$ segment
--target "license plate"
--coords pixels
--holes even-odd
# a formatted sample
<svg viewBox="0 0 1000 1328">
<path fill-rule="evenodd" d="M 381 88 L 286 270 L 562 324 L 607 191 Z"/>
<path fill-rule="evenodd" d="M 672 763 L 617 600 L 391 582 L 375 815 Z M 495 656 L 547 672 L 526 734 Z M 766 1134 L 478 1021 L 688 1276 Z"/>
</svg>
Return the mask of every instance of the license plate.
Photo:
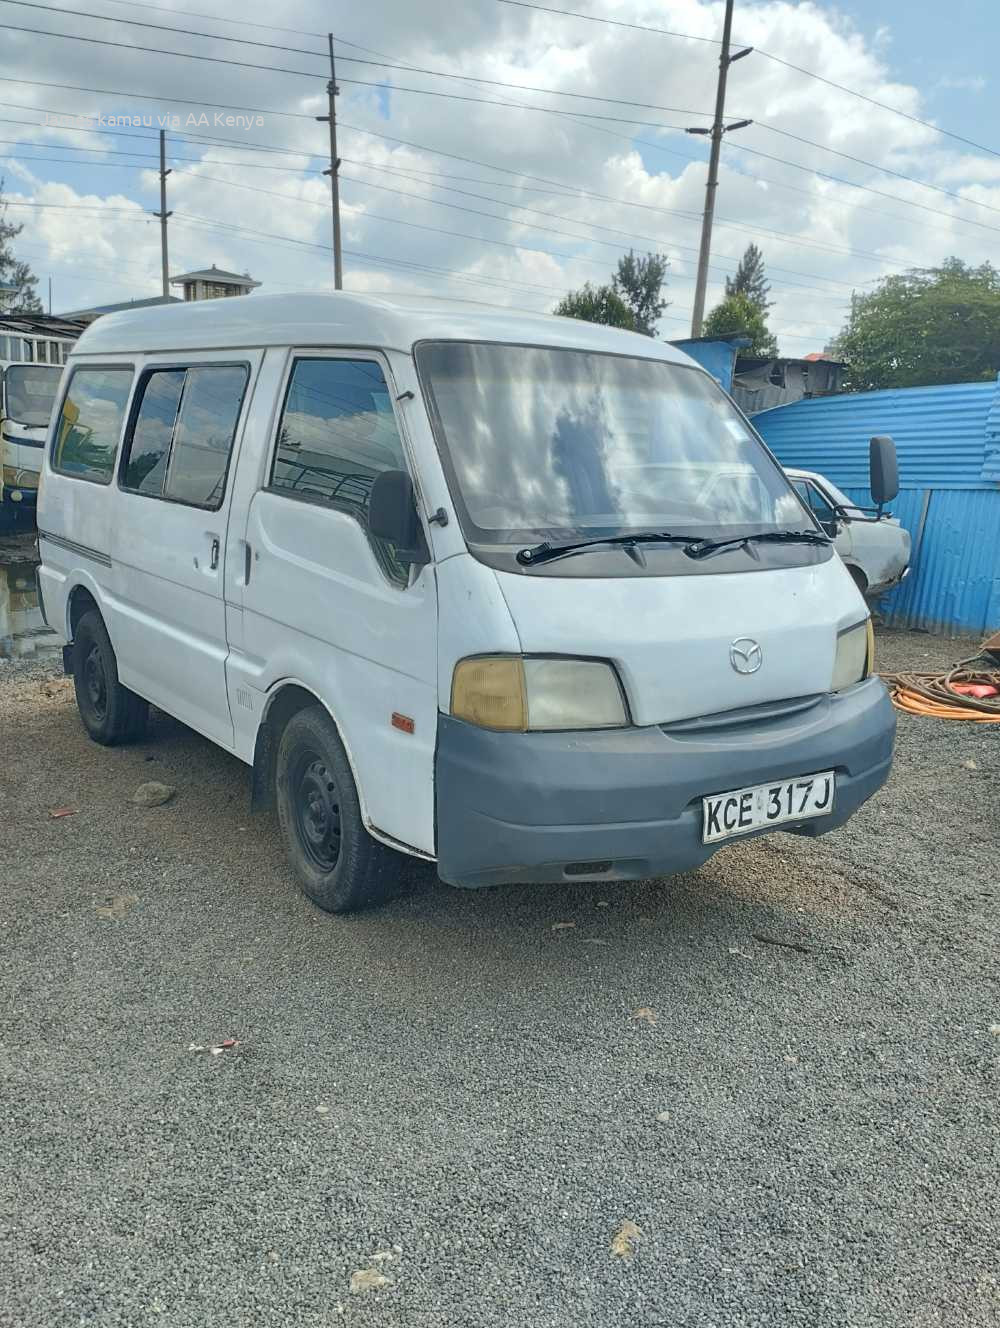
<svg viewBox="0 0 1000 1328">
<path fill-rule="evenodd" d="M 795 779 L 753 786 L 703 798 L 703 843 L 709 843 L 744 834 L 761 828 L 830 814 L 833 807 L 835 784 L 834 772 L 829 771 Z"/>
</svg>

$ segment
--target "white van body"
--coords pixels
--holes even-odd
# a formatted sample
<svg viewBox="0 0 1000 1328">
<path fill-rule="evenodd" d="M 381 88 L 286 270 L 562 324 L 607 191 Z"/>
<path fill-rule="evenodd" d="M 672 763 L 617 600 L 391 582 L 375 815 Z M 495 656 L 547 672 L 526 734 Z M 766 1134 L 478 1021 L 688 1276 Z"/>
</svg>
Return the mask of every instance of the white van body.
<svg viewBox="0 0 1000 1328">
<path fill-rule="evenodd" d="M 84 611 L 99 612 L 116 658 L 118 684 L 198 730 L 272 780 L 274 748 L 289 712 L 307 701 L 330 716 L 348 757 L 365 833 L 384 845 L 437 862 L 441 877 L 456 884 L 643 877 L 696 866 L 732 833 L 733 807 L 765 807 L 767 789 L 711 809 L 705 798 L 832 772 L 801 817 L 791 795 L 782 827 L 814 834 L 840 825 L 888 776 L 894 727 L 892 707 L 871 666 L 865 603 L 767 451 L 705 372 L 666 343 L 582 322 L 440 301 L 337 293 L 220 300 L 117 314 L 100 319 L 76 343 L 49 438 L 39 516 L 40 581 L 48 623 L 70 644 Z M 731 511 L 762 500 L 802 537 L 770 541 L 737 522 L 704 525 L 698 479 L 686 501 L 687 527 L 673 543 L 659 543 L 662 474 L 670 488 L 726 450 Z M 412 479 L 419 553 L 413 557 L 373 536 L 366 513 L 383 470 Z M 324 811 L 314 763 L 302 775 L 307 833 L 322 826 Z M 580 503 L 639 511 L 610 529 L 608 514 L 569 520 Z M 691 420 L 681 447 L 672 441 L 672 419 Z M 588 548 L 538 554 L 561 538 Z M 76 653 L 78 697 L 88 661 Z M 615 546 L 618 525 L 639 542 Z M 708 552 L 709 538 L 735 541 Z"/>
<path fill-rule="evenodd" d="M 863 593 L 869 596 L 881 595 L 901 582 L 909 572 L 911 542 L 909 533 L 898 520 L 887 514 L 876 517 L 858 507 L 826 477 L 814 472 L 786 467 L 786 474 L 817 520 L 830 533 L 835 532 L 834 546 Z"/>
</svg>

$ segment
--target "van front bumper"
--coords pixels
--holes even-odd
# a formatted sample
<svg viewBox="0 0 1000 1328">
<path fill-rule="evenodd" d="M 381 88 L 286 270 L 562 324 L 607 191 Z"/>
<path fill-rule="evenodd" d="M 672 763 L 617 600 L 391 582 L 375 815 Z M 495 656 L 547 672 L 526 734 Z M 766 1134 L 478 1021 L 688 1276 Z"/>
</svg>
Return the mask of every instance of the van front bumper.
<svg viewBox="0 0 1000 1328">
<path fill-rule="evenodd" d="M 438 872 L 444 881 L 469 888 L 503 883 L 638 879 L 690 870 L 705 862 L 721 844 L 702 844 L 702 797 L 833 769 L 836 774 L 834 811 L 829 816 L 781 825 L 781 829 L 815 836 L 840 827 L 886 780 L 890 770 L 896 720 L 885 686 L 875 677 L 841 693 L 824 695 L 772 713 L 721 715 L 693 724 L 576 732 L 499 733 L 479 728 L 446 715 L 439 716 L 436 779 Z"/>
</svg>

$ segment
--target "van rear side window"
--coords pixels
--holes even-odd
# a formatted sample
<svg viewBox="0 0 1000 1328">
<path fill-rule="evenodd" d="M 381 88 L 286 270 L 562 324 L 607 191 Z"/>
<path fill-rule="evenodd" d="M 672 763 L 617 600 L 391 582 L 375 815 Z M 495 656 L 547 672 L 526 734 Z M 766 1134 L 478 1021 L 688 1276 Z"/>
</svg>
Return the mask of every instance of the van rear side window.
<svg viewBox="0 0 1000 1328">
<path fill-rule="evenodd" d="M 143 379 L 123 462 L 121 484 L 124 489 L 151 497 L 162 498 L 214 511 L 222 502 L 231 452 L 248 377 L 246 365 L 215 365 L 152 370 Z"/>
<path fill-rule="evenodd" d="M 102 484 L 110 484 L 133 376 L 132 366 L 98 367 L 80 367 L 73 371 L 63 402 L 54 440 L 51 461 L 53 470 L 65 475 Z"/>
</svg>

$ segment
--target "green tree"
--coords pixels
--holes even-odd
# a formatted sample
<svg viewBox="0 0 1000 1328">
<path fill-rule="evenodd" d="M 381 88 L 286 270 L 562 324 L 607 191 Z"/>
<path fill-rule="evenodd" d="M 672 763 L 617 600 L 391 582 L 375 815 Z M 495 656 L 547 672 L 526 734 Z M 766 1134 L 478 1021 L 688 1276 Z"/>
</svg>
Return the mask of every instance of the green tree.
<svg viewBox="0 0 1000 1328">
<path fill-rule="evenodd" d="M 761 251 L 752 241 L 747 247 L 740 261 L 734 277 L 725 279 L 725 292 L 727 297 L 735 295 L 745 295 L 760 311 L 765 316 L 772 303 L 768 299 L 770 284 L 766 279 L 764 259 Z"/>
<path fill-rule="evenodd" d="M 632 312 L 635 330 L 650 337 L 654 336 L 658 322 L 667 306 L 667 301 L 663 298 L 662 290 L 670 260 L 661 255 L 649 253 L 644 257 L 637 257 L 631 249 L 628 254 L 620 259 L 612 283 L 614 289 Z"/>
<path fill-rule="evenodd" d="M 745 294 L 729 294 L 708 314 L 703 326 L 703 336 L 715 336 L 734 333 L 743 333 L 750 339 L 750 345 L 742 352 L 751 355 L 764 357 L 777 355 L 777 342 L 767 326 L 765 313 Z"/>
<path fill-rule="evenodd" d="M 42 306 L 37 296 L 37 280 L 25 262 L 17 260 L 11 248 L 11 242 L 23 231 L 23 225 L 7 221 L 7 204 L 3 196 L 4 181 L 0 177 L 0 285 L 15 287 L 16 293 L 11 302 L 14 309 L 26 312 L 42 312 Z"/>
<path fill-rule="evenodd" d="M 846 386 L 850 391 L 986 380 L 1000 372 L 1000 273 L 988 262 L 974 268 L 953 256 L 937 268 L 917 269 L 884 278 L 872 292 L 854 295 L 848 322 L 831 347 L 832 353 L 848 365 Z"/>
<path fill-rule="evenodd" d="M 580 290 L 569 292 L 556 307 L 553 313 L 635 331 L 651 337 L 655 334 L 656 325 L 667 305 L 662 290 L 669 262 L 665 257 L 651 253 L 639 258 L 630 250 L 628 255 L 621 257 L 610 284 L 595 286 L 588 282 Z"/>
<path fill-rule="evenodd" d="M 587 282 L 580 290 L 569 292 L 552 311 L 558 315 L 635 331 L 634 314 L 612 285 L 595 286 Z"/>
</svg>

